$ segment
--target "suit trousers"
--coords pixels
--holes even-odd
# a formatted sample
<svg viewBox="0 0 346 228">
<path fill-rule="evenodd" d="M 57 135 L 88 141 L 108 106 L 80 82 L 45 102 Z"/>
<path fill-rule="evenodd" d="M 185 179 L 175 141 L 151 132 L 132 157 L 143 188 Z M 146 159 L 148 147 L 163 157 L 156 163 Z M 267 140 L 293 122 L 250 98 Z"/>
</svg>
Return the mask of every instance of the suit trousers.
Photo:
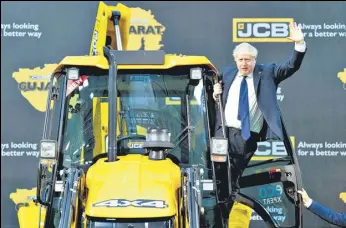
<svg viewBox="0 0 346 228">
<path fill-rule="evenodd" d="M 216 168 L 216 176 L 219 181 L 218 187 L 218 191 L 219 201 L 223 201 L 226 202 L 222 205 L 218 205 L 221 210 L 222 217 L 227 221 L 230 210 L 231 212 L 237 194 L 240 190 L 239 180 L 242 175 L 244 170 L 248 164 L 251 158 L 257 149 L 257 144 L 260 140 L 260 134 L 251 131 L 251 136 L 248 140 L 244 140 L 241 135 L 241 130 L 236 128 L 230 127 L 226 127 L 226 133 L 228 138 L 229 146 L 229 156 L 231 168 L 230 167 L 231 187 L 231 194 L 229 194 L 228 181 L 228 175 L 224 175 L 227 173 L 227 167 L 224 165 L 218 165 Z M 220 211 L 215 211 L 216 215 L 220 213 Z M 221 227 L 219 224 L 213 227 Z"/>
</svg>

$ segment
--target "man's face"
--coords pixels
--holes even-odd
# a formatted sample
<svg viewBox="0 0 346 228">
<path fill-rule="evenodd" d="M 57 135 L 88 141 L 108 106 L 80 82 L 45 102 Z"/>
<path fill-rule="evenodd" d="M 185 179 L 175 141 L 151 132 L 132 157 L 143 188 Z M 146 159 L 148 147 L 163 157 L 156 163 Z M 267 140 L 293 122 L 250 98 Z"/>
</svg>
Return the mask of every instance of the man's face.
<svg viewBox="0 0 346 228">
<path fill-rule="evenodd" d="M 238 53 L 235 58 L 236 63 L 239 71 L 242 75 L 248 75 L 252 73 L 254 69 L 256 62 L 255 58 L 249 54 L 245 53 Z"/>
</svg>

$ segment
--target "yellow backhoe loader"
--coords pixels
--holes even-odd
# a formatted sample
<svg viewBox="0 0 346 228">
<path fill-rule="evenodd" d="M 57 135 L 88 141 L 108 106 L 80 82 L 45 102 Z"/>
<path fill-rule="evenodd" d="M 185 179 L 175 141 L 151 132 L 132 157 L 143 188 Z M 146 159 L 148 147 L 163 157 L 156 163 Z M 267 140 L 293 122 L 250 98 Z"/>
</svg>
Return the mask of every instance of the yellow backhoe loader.
<svg viewBox="0 0 346 228">
<path fill-rule="evenodd" d="M 51 77 L 43 135 L 40 147 L 40 157 L 37 182 L 37 193 L 30 203 L 19 208 L 18 213 L 20 227 L 93 228 L 109 227 L 126 228 L 167 228 L 172 227 L 187 228 L 214 227 L 215 220 L 223 220 L 215 212 L 220 202 L 215 166 L 228 164 L 227 153 L 228 143 L 226 137 L 213 137 L 213 128 L 216 105 L 212 97 L 213 80 L 217 78 L 218 72 L 214 65 L 204 56 L 189 56 L 166 54 L 162 50 L 154 51 L 127 51 L 131 13 L 129 8 L 121 4 L 110 6 L 100 2 L 92 39 L 89 56 L 68 56 L 61 61 Z M 277 169 L 264 169 L 259 173 L 245 176 L 241 184 L 245 188 L 262 185 L 257 176 L 263 178 L 263 184 L 279 182 L 291 182 L 290 177 L 281 175 L 293 170 L 288 165 Z M 248 225 L 253 208 L 271 228 L 279 226 L 266 209 L 257 201 L 250 197 L 240 195 L 239 201 L 249 206 L 241 209 L 244 213 L 231 217 L 228 224 L 220 225 L 226 227 L 240 218 Z"/>
</svg>

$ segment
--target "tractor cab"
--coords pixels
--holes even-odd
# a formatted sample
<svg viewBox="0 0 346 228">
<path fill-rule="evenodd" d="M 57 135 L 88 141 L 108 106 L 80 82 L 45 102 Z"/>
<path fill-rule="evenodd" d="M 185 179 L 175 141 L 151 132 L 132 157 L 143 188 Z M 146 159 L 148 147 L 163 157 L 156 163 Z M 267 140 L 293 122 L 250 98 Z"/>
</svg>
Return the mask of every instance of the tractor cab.
<svg viewBox="0 0 346 228">
<path fill-rule="evenodd" d="M 151 60 L 153 64 L 118 64 L 116 74 L 106 58 L 97 56 L 67 57 L 60 63 L 53 75 L 49 103 L 50 110 L 47 114 L 44 135 L 40 148 L 55 148 L 58 153 L 52 153 L 50 158 L 41 156 L 38 200 L 47 206 L 45 225 L 49 227 L 56 227 L 64 220 L 73 221 L 93 227 L 103 227 L 110 223 L 122 225 L 133 223 L 140 227 L 146 224 L 154 224 L 148 227 L 183 227 L 183 224 L 192 223 L 190 227 L 201 226 L 200 221 L 211 224 L 213 217 L 200 219 L 205 207 L 212 210 L 216 203 L 215 196 L 210 194 L 213 189 L 213 175 L 211 171 L 209 158 L 210 148 L 210 121 L 208 117 L 208 102 L 212 102 L 211 93 L 212 83 L 209 73 L 217 71 L 206 57 L 169 55 L 160 52 Z M 47 160 L 52 160 L 53 173 L 57 173 L 55 183 L 47 181 Z M 149 52 L 143 52 L 142 60 L 146 58 Z M 68 188 L 73 188 L 76 193 L 70 193 Z M 76 210 L 80 213 L 74 215 L 70 212 Z M 137 55 L 142 53 L 129 53 Z"/>
<path fill-rule="evenodd" d="M 66 79 L 65 102 L 66 107 L 64 121 L 62 146 L 63 162 L 64 166 L 69 166 L 86 162 L 102 157 L 107 157 L 109 141 L 109 131 L 108 122 L 114 122 L 116 126 L 116 134 L 114 139 L 117 147 L 116 156 L 125 156 L 133 154 L 148 155 L 144 145 L 148 137 L 148 132 L 166 132 L 174 148 L 167 148 L 166 154 L 177 163 L 188 164 L 192 161 L 206 160 L 209 134 L 206 99 L 208 101 L 206 90 L 211 88 L 212 83 L 210 78 L 201 78 L 205 71 L 216 70 L 205 57 L 193 57 L 170 55 L 166 55 L 166 64 L 157 66 L 153 65 L 147 69 L 131 69 L 131 66 L 127 67 L 119 66 L 117 74 L 117 87 L 116 92 L 117 107 L 114 111 L 115 119 L 109 120 L 109 77 L 107 71 L 96 67 L 85 69 L 76 65 L 72 66 L 63 63 L 59 69 L 70 66 L 63 71 L 76 71 L 80 75 L 78 79 Z M 65 83 L 62 77 L 54 80 L 56 84 Z M 199 74 L 198 78 L 193 78 Z"/>
</svg>

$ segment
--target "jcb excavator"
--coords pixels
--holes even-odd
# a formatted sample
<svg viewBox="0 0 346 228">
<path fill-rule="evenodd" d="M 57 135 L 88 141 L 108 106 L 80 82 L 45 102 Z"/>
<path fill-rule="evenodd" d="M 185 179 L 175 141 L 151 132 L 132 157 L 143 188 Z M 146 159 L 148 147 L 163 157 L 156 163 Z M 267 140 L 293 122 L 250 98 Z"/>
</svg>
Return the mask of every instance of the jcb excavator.
<svg viewBox="0 0 346 228">
<path fill-rule="evenodd" d="M 19 208 L 18 213 L 20 227 L 93 228 L 105 227 L 130 228 L 161 228 L 175 227 L 184 228 L 215 227 L 214 222 L 222 219 L 216 211 L 220 202 L 216 172 L 216 167 L 228 164 L 227 153 L 228 143 L 226 137 L 213 137 L 213 118 L 216 106 L 212 98 L 212 88 L 213 80 L 217 80 L 218 70 L 205 56 L 186 56 L 165 54 L 163 50 L 153 51 L 127 51 L 130 20 L 130 9 L 123 5 L 109 6 L 100 1 L 89 56 L 70 56 L 63 59 L 53 73 L 51 79 L 42 141 L 40 145 L 40 158 L 38 172 L 37 193 L 30 203 Z M 298 200 L 294 194 L 295 184 L 295 175 L 291 159 L 274 160 L 275 166 L 262 167 L 244 177 L 241 182 L 243 188 L 255 192 L 261 187 L 274 183 L 282 183 L 282 193 L 293 205 L 293 217 L 280 223 L 255 197 L 239 194 L 238 201 L 247 205 L 247 225 L 253 208 L 269 227 L 297 227 L 300 223 Z M 232 214 L 228 224 L 222 223 L 221 227 L 232 227 L 232 220 Z"/>
</svg>

